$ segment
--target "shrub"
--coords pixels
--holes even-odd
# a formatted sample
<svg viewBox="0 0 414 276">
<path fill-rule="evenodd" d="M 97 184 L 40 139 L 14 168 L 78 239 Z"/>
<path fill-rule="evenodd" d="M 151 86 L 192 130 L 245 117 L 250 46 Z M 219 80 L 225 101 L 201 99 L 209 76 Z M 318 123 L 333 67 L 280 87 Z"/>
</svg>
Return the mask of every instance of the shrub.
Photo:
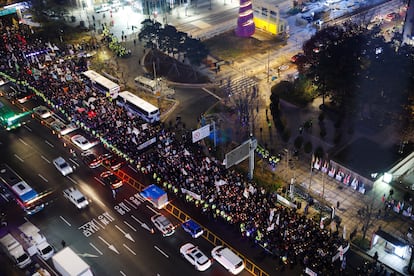
<svg viewBox="0 0 414 276">
<path fill-rule="evenodd" d="M 305 153 L 310 153 L 312 150 L 312 143 L 309 141 L 305 143 L 304 148 Z"/>
<path fill-rule="evenodd" d="M 294 142 L 294 145 L 296 149 L 300 149 L 302 147 L 303 143 L 303 136 L 300 136 L 296 137 L 296 138 Z"/>
<path fill-rule="evenodd" d="M 318 146 L 315 150 L 314 155 L 315 153 L 315 157 L 322 158 L 323 158 L 324 154 L 324 151 L 322 147 L 320 146 Z"/>
<path fill-rule="evenodd" d="M 321 138 L 322 138 L 326 137 L 327 133 L 326 129 L 323 127 L 322 129 L 321 127 L 320 134 Z"/>
</svg>

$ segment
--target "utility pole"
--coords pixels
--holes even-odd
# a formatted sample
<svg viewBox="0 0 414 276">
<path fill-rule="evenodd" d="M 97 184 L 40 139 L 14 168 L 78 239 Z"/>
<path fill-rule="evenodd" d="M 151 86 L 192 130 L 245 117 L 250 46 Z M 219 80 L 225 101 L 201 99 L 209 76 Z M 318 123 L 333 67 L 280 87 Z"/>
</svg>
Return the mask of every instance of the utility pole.
<svg viewBox="0 0 414 276">
<path fill-rule="evenodd" d="M 269 83 L 270 73 L 270 52 L 268 49 L 267 62 L 267 83 Z"/>
<path fill-rule="evenodd" d="M 309 194 L 311 191 L 312 178 L 313 174 L 313 168 L 314 154 L 312 154 L 312 158 L 310 164 L 310 179 L 308 189 Z"/>
</svg>

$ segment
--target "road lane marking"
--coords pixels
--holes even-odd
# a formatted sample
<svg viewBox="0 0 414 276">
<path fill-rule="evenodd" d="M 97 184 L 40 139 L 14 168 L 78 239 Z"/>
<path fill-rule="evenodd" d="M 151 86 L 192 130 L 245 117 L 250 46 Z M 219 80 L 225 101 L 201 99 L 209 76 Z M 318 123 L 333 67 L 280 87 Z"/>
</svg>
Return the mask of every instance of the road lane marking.
<svg viewBox="0 0 414 276">
<path fill-rule="evenodd" d="M 45 139 L 45 143 L 51 147 L 54 148 L 54 145 L 48 141 L 46 140 Z"/>
<path fill-rule="evenodd" d="M 46 162 L 50 164 L 51 163 L 45 156 L 41 155 L 41 158 Z"/>
<path fill-rule="evenodd" d="M 76 161 L 71 158 L 68 159 L 72 162 L 78 167 L 80 166 Z"/>
<path fill-rule="evenodd" d="M 152 211 L 156 214 L 160 213 L 159 212 L 155 210 L 151 207 L 147 205 L 146 207 Z"/>
<path fill-rule="evenodd" d="M 127 166 L 136 173 L 138 173 L 138 171 L 130 165 Z"/>
<path fill-rule="evenodd" d="M 126 221 L 123 222 L 134 231 L 136 232 L 138 230 L 135 228 Z"/>
<path fill-rule="evenodd" d="M 22 138 L 18 138 L 20 142 L 24 144 L 25 146 L 29 146 L 28 145 Z"/>
<path fill-rule="evenodd" d="M 78 184 L 76 181 L 69 176 L 67 176 L 68 179 L 75 184 Z"/>
<path fill-rule="evenodd" d="M 0 194 L 3 198 L 5 200 L 8 202 L 9 202 L 9 201 L 6 196 L 1 193 Z"/>
<path fill-rule="evenodd" d="M 133 204 L 130 202 L 128 201 L 130 200 L 124 199 L 125 202 L 129 204 L 129 205 L 135 209 L 139 208 L 134 204 Z"/>
<path fill-rule="evenodd" d="M 46 182 L 48 182 L 48 180 L 43 176 L 39 173 L 38 176 L 43 180 Z"/>
<path fill-rule="evenodd" d="M 126 276 L 126 274 L 122 271 L 120 271 L 120 274 L 124 276 Z"/>
<path fill-rule="evenodd" d="M 133 242 L 135 242 L 135 241 L 130 234 L 126 232 L 117 225 L 115 223 L 115 226 L 125 237 Z"/>
<path fill-rule="evenodd" d="M 62 216 L 59 217 L 69 226 L 71 226 L 71 224 Z"/>
<path fill-rule="evenodd" d="M 117 253 L 118 254 L 120 254 L 118 250 L 116 249 L 114 245 L 110 244 L 104 239 L 100 236 L 98 236 L 99 239 L 107 245 L 109 249 Z"/>
<path fill-rule="evenodd" d="M 15 158 L 16 158 L 21 162 L 22 162 L 23 164 L 24 160 L 16 154 L 14 154 Z"/>
<path fill-rule="evenodd" d="M 169 256 L 159 248 L 155 245 L 154 244 L 154 248 L 157 250 L 167 258 L 169 258 Z"/>
<path fill-rule="evenodd" d="M 103 251 L 102 253 L 94 244 L 90 243 L 89 243 L 91 247 L 92 247 L 101 255 L 103 255 Z"/>
<path fill-rule="evenodd" d="M 32 129 L 26 125 L 23 126 L 29 131 L 32 132 Z"/>
<path fill-rule="evenodd" d="M 136 253 L 126 245 L 124 243 L 123 246 L 134 255 L 136 256 Z"/>
</svg>

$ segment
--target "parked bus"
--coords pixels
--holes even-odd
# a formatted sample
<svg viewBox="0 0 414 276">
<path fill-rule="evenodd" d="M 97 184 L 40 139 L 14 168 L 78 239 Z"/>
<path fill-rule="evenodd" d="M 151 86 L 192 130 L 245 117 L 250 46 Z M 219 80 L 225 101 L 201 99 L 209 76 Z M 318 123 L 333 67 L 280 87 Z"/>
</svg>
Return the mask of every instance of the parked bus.
<svg viewBox="0 0 414 276">
<path fill-rule="evenodd" d="M 140 117 L 147 122 L 151 123 L 160 122 L 160 112 L 158 108 L 139 97 L 128 91 L 119 92 L 119 96 L 117 100 L 117 104 L 125 109 L 132 114 Z"/>
<path fill-rule="evenodd" d="M 157 81 L 152 79 L 147 78 L 143 76 L 139 76 L 134 79 L 134 80 L 137 87 L 149 92 L 156 94 L 160 92 L 161 90 L 161 88 Z"/>
<path fill-rule="evenodd" d="M 120 90 L 120 86 L 114 82 L 103 76 L 92 70 L 89 70 L 82 73 L 82 75 L 88 79 L 94 87 L 103 93 L 105 93 L 109 98 L 109 96 L 114 99 L 116 99 Z"/>
<path fill-rule="evenodd" d="M 40 211 L 44 208 L 44 204 L 41 199 L 38 193 L 32 188 L 12 169 L 6 164 L 2 164 L 0 167 L 0 179 L 3 184 L 13 193 L 14 197 L 21 208 L 28 214 L 32 214 L 36 213 Z"/>
<path fill-rule="evenodd" d="M 4 100 L 0 100 L 0 123 L 3 128 L 7 130 L 10 130 L 15 129 L 21 126 L 25 123 L 25 119 L 24 118 L 31 113 L 31 111 L 25 112 L 16 112 L 12 110 L 12 108 L 7 105 L 2 101 Z"/>
</svg>

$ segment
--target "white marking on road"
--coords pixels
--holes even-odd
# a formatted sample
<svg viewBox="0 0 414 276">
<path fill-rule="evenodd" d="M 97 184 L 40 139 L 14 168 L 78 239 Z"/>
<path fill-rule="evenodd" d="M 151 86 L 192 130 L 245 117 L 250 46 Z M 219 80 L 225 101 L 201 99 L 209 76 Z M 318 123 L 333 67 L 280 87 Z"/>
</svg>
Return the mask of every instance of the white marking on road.
<svg viewBox="0 0 414 276">
<path fill-rule="evenodd" d="M 135 209 L 137 209 L 137 206 L 134 204 L 133 204 L 126 199 L 123 200 Z"/>
<path fill-rule="evenodd" d="M 32 132 L 32 129 L 26 125 L 23 126 L 29 131 Z"/>
<path fill-rule="evenodd" d="M 212 92 L 205 88 L 202 88 L 202 90 L 203 90 L 214 97 L 219 100 L 222 100 L 222 98 Z"/>
<path fill-rule="evenodd" d="M 70 161 L 74 163 L 78 168 L 79 166 L 79 164 L 71 158 L 69 158 Z"/>
<path fill-rule="evenodd" d="M 75 184 L 78 184 L 76 181 L 69 176 L 67 176 L 68 179 Z"/>
<path fill-rule="evenodd" d="M 40 174 L 38 174 L 39 177 L 46 182 L 48 182 L 48 181 L 45 177 Z"/>
<path fill-rule="evenodd" d="M 122 271 L 120 271 L 120 274 L 124 276 L 126 276 L 126 274 Z"/>
<path fill-rule="evenodd" d="M 147 205 L 146 207 L 152 211 L 156 214 L 160 213 L 159 212 L 155 210 L 151 207 Z"/>
<path fill-rule="evenodd" d="M 137 218 L 133 215 L 131 215 L 132 218 L 139 223 L 142 228 L 143 226 L 143 228 L 148 230 L 149 232 L 154 233 L 154 229 L 150 228 L 146 223 L 142 222 Z"/>
<path fill-rule="evenodd" d="M 103 254 L 94 244 L 90 243 L 89 243 L 91 246 L 92 247 L 101 255 L 103 255 Z"/>
<path fill-rule="evenodd" d="M 136 255 L 136 253 L 126 245 L 124 243 L 123 246 L 134 255 Z"/>
<path fill-rule="evenodd" d="M 16 158 L 21 162 L 22 162 L 23 164 L 24 160 L 16 154 L 14 154 L 15 158 Z"/>
<path fill-rule="evenodd" d="M 155 245 L 154 244 L 154 248 L 157 250 L 167 258 L 169 258 L 169 256 L 163 251 Z"/>
<path fill-rule="evenodd" d="M 135 241 L 130 234 L 126 232 L 117 225 L 114 226 L 125 236 L 125 237 L 133 242 L 135 242 Z"/>
<path fill-rule="evenodd" d="M 134 231 L 136 232 L 138 230 L 135 228 L 126 221 L 123 222 Z"/>
<path fill-rule="evenodd" d="M 99 256 L 88 253 L 82 253 L 77 255 L 80 255 L 78 256 L 85 257 L 91 257 L 96 258 Z"/>
<path fill-rule="evenodd" d="M 1 193 L 0 194 L 3 198 L 5 200 L 8 202 L 9 202 L 9 201 L 6 196 Z"/>
<path fill-rule="evenodd" d="M 41 158 L 45 161 L 50 164 L 52 162 L 48 160 L 45 156 L 41 155 Z"/>
<path fill-rule="evenodd" d="M 120 254 L 118 250 L 111 244 L 110 244 L 104 239 L 100 236 L 98 236 L 99 239 L 107 245 L 109 249 L 117 253 L 118 254 Z"/>
<path fill-rule="evenodd" d="M 23 139 L 19 138 L 18 138 L 20 142 L 24 144 L 25 146 L 29 146 L 28 145 Z"/>
<path fill-rule="evenodd" d="M 45 143 L 51 147 L 54 148 L 54 145 L 48 141 L 46 140 L 45 139 Z"/>
<path fill-rule="evenodd" d="M 135 168 L 130 165 L 127 166 L 136 173 L 138 173 L 138 172 Z"/>
<path fill-rule="evenodd" d="M 62 216 L 59 217 L 69 226 L 71 226 L 71 224 Z"/>
</svg>

